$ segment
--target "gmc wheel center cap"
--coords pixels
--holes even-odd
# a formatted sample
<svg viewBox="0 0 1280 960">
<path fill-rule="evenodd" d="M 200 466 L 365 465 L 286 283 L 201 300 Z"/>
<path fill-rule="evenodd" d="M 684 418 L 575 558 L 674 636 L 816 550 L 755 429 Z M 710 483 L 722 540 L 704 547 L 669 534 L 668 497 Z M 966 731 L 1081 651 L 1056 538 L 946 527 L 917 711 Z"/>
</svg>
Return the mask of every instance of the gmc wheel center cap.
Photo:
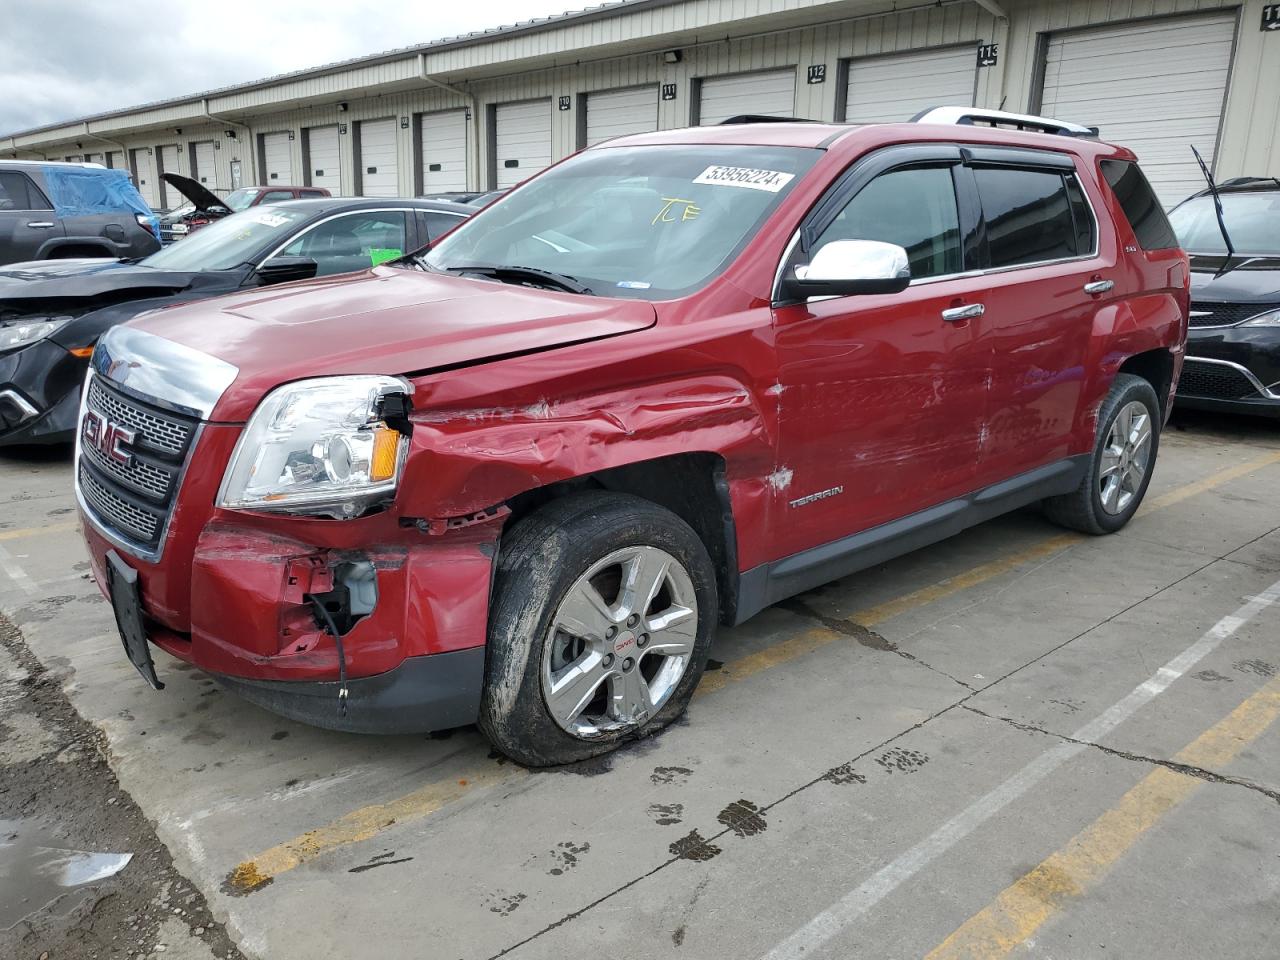
<svg viewBox="0 0 1280 960">
<path fill-rule="evenodd" d="M 635 646 L 636 642 L 636 635 L 628 630 L 619 634 L 614 644 L 614 651 L 616 655 L 622 656 Z"/>
</svg>

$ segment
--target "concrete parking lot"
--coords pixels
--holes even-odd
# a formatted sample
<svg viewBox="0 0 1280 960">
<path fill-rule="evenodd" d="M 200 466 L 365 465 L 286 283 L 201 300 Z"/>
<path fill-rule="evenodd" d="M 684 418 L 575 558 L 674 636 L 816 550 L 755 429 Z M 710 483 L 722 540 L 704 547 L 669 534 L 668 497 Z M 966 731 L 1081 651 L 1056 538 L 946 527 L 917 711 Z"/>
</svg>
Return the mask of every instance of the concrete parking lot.
<svg viewBox="0 0 1280 960">
<path fill-rule="evenodd" d="M 158 861 L 138 859 L 96 893 L 137 871 L 170 869 L 194 887 L 181 920 L 119 949 L 149 955 L 164 941 L 170 956 L 453 958 L 604 956 L 623 958 L 973 957 L 1130 958 L 1273 957 L 1280 947 L 1280 545 L 1280 426 L 1189 416 L 1166 432 L 1153 486 L 1136 520 L 1120 534 L 1100 540 L 1063 532 L 1028 510 L 801 597 L 718 636 L 711 665 L 684 723 L 606 759 L 569 769 L 529 771 L 497 757 L 473 728 L 427 737 L 369 738 L 325 732 L 281 720 L 224 692 L 211 680 L 156 652 L 165 691 L 153 693 L 124 661 L 109 608 L 85 577 L 66 456 L 0 454 L 0 610 L 21 632 L 5 674 L 47 669 L 81 717 L 104 735 L 110 771 L 166 849 Z M 0 695 L 2 781 L 19 764 L 53 764 L 53 733 Z M 43 829 L 70 834 L 89 810 L 51 801 Z M 69 955 L 35 937 L 21 951 Z"/>
</svg>

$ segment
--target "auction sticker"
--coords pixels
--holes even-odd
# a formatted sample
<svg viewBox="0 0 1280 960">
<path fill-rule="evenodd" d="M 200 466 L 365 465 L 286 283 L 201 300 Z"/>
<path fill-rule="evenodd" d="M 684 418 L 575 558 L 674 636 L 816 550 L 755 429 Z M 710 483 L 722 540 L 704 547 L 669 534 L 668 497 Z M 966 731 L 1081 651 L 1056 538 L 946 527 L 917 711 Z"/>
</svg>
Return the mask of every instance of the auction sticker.
<svg viewBox="0 0 1280 960">
<path fill-rule="evenodd" d="M 775 193 L 779 192 L 794 178 L 794 174 L 771 170 L 731 166 L 713 165 L 708 167 L 692 181 L 693 183 L 739 187 Z"/>
</svg>

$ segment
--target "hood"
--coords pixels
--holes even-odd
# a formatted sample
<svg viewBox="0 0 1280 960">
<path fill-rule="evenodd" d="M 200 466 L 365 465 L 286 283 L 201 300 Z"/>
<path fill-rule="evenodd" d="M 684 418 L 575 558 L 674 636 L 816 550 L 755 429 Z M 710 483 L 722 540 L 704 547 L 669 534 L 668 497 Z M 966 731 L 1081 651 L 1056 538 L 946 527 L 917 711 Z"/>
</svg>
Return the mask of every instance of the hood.
<svg viewBox="0 0 1280 960">
<path fill-rule="evenodd" d="M 197 212 L 209 213 L 219 216 L 226 215 L 231 212 L 222 199 L 193 179 L 175 173 L 167 172 L 162 174 L 162 178 L 169 184 L 174 187 L 196 207 Z"/>
<path fill-rule="evenodd" d="M 361 274 L 340 276 L 227 296 L 144 315 L 130 325 L 234 364 L 240 373 L 219 402 L 214 419 L 233 422 L 246 419 L 266 392 L 282 383 L 316 376 L 363 373 L 408 375 L 597 339 L 648 328 L 656 323 L 656 312 L 649 302 L 574 295 L 392 267 L 379 267 Z"/>
<path fill-rule="evenodd" d="M 1191 282 L 1193 299 L 1215 302 L 1233 302 L 1240 303 L 1280 301 L 1280 257 L 1236 257 L 1193 255 L 1191 259 Z"/>
<path fill-rule="evenodd" d="M 28 313 L 40 301 L 64 301 L 110 295 L 128 291 L 164 293 L 187 288 L 201 274 L 159 270 L 121 261 L 97 258 L 39 261 L 6 265 L 0 269 L 0 315 L 15 310 Z"/>
</svg>

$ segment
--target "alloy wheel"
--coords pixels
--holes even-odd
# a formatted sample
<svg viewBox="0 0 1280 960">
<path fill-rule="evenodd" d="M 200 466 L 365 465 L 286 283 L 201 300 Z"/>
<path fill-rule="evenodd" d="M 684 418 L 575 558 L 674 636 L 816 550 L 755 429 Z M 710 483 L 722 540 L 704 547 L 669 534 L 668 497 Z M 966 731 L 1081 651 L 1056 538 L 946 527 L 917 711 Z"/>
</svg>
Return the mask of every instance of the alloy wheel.
<svg viewBox="0 0 1280 960">
<path fill-rule="evenodd" d="M 1100 457 L 1098 479 L 1101 505 L 1108 514 L 1117 515 L 1124 512 L 1141 490 L 1150 464 L 1152 429 L 1150 412 L 1144 403 L 1131 401 L 1123 406 L 1112 423 L 1106 444 Z"/>
</svg>

